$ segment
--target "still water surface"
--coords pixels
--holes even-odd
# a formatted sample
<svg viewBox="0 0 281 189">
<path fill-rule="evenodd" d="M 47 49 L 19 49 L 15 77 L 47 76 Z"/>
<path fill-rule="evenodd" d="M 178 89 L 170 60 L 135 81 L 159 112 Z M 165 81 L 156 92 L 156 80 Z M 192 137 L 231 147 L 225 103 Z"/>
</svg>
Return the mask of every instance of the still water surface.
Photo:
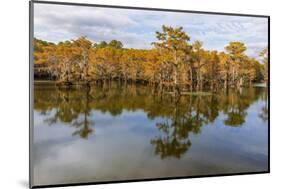
<svg viewBox="0 0 281 189">
<path fill-rule="evenodd" d="M 141 86 L 134 86 L 121 87 L 117 85 L 105 86 L 93 86 L 89 89 L 84 87 L 79 87 L 71 89 L 58 89 L 53 84 L 36 83 L 34 93 L 34 140 L 33 149 L 34 185 L 42 185 L 122 180 L 204 175 L 267 171 L 268 153 L 268 120 L 267 89 L 259 87 L 253 88 L 245 88 L 238 91 L 220 92 L 210 95 L 193 96 L 189 95 L 181 97 L 177 102 L 169 95 L 155 95 L 152 88 Z"/>
</svg>

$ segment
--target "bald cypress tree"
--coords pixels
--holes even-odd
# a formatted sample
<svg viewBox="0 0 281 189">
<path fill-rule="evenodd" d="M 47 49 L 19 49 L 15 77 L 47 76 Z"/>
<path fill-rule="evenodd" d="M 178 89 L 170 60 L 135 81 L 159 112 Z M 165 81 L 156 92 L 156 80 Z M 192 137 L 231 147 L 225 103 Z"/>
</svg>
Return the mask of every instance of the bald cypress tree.
<svg viewBox="0 0 281 189">
<path fill-rule="evenodd" d="M 191 49 L 189 44 L 187 43 L 190 39 L 190 37 L 184 32 L 182 27 L 174 28 L 163 25 L 162 27 L 162 31 L 160 32 L 156 31 L 156 37 L 159 41 L 154 43 L 153 44 L 163 58 L 163 63 L 167 63 L 167 64 L 172 66 L 173 70 L 173 83 L 175 97 L 176 96 L 180 95 L 180 70 L 179 70 L 181 66 L 184 62 L 184 60 L 186 57 L 187 51 Z"/>
</svg>

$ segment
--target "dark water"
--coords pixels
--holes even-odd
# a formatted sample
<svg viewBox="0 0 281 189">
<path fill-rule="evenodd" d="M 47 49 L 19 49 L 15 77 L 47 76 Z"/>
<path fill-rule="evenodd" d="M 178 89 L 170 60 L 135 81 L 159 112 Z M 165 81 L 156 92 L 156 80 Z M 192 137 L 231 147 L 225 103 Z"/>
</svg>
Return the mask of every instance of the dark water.
<svg viewBox="0 0 281 189">
<path fill-rule="evenodd" d="M 268 151 L 267 88 L 245 88 L 238 91 L 229 91 L 228 95 L 224 91 L 211 95 L 195 96 L 187 95 L 182 97 L 177 102 L 169 95 L 158 96 L 153 93 L 153 89 L 145 86 L 134 86 L 120 87 L 116 85 L 99 87 L 93 85 L 90 90 L 84 87 L 72 89 L 58 89 L 50 84 L 35 84 L 34 99 L 34 162 L 34 185 L 75 183 L 120 180 L 202 175 L 249 172 L 267 171 Z"/>
</svg>

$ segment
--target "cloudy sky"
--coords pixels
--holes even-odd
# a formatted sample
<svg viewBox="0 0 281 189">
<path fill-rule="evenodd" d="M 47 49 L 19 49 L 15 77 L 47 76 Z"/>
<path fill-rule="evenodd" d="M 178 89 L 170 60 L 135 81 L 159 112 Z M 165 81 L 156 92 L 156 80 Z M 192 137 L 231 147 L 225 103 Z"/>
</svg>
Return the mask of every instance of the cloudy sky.
<svg viewBox="0 0 281 189">
<path fill-rule="evenodd" d="M 151 42 L 156 41 L 155 35 L 155 31 L 160 31 L 163 24 L 175 27 L 182 26 L 191 38 L 191 42 L 195 40 L 199 40 L 203 42 L 204 49 L 223 51 L 225 45 L 230 41 L 240 41 L 245 43 L 248 49 L 247 54 L 253 57 L 257 57 L 258 52 L 263 48 L 267 46 L 268 32 L 267 18 L 216 15 L 187 13 L 164 12 L 145 10 L 136 10 L 90 7 L 62 5 L 40 4 L 36 3 L 34 10 L 34 33 L 35 37 L 45 40 L 57 43 L 57 42 L 76 38 L 80 36 L 86 36 L 94 42 L 99 42 L 103 40 L 108 41 L 115 39 L 122 41 L 124 47 L 131 48 L 151 48 Z"/>
</svg>

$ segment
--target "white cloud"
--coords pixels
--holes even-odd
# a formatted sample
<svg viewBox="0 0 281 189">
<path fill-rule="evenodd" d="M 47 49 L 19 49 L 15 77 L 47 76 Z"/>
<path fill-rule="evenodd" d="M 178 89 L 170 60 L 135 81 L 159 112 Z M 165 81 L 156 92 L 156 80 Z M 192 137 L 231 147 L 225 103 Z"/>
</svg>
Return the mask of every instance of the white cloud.
<svg viewBox="0 0 281 189">
<path fill-rule="evenodd" d="M 55 42 L 72 39 L 83 35 L 88 37 L 96 43 L 103 40 L 108 41 L 115 39 L 121 40 L 125 47 L 134 48 L 149 48 L 152 41 L 156 40 L 154 34 L 156 30 L 160 30 L 163 24 L 173 26 L 183 26 L 184 30 L 190 35 L 191 41 L 200 40 L 204 43 L 204 48 L 222 51 L 225 45 L 230 41 L 240 41 L 246 43 L 248 49 L 247 54 L 253 56 L 257 56 L 256 50 L 258 51 L 267 45 L 267 18 L 262 18 L 218 15 L 187 13 L 167 12 L 121 9 L 90 7 L 79 7 L 59 5 L 35 4 L 35 37 Z"/>
</svg>

